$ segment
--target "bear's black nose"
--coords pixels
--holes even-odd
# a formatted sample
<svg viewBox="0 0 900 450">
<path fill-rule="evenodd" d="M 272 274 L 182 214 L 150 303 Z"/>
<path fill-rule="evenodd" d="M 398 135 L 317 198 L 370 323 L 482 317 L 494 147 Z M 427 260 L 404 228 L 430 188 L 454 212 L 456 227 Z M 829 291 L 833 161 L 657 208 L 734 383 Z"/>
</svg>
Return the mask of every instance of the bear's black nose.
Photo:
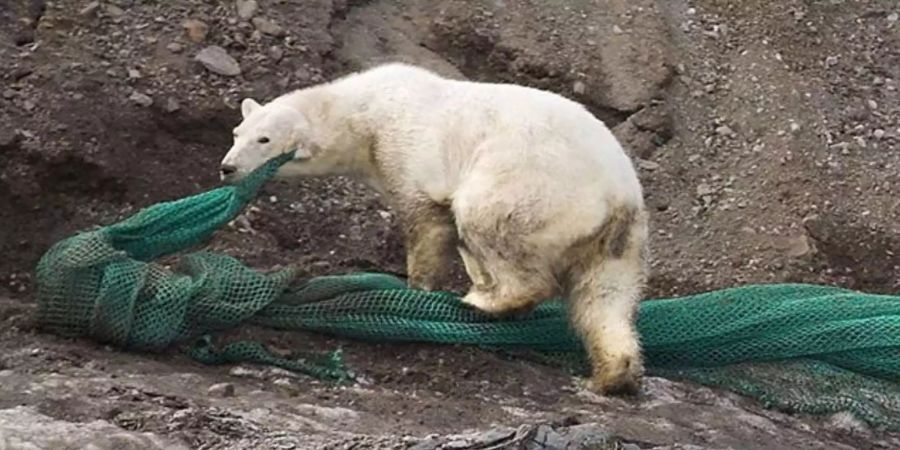
<svg viewBox="0 0 900 450">
<path fill-rule="evenodd" d="M 220 168 L 220 173 L 224 176 L 228 176 L 232 175 L 237 172 L 237 167 L 233 165 L 222 165 Z"/>
</svg>

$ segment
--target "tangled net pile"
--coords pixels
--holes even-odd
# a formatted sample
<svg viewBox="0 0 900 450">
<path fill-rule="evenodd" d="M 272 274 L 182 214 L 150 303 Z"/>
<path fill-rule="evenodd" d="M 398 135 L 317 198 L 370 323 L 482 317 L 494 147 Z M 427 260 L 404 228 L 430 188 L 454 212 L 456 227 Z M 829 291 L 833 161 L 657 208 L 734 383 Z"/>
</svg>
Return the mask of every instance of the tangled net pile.
<svg viewBox="0 0 900 450">
<path fill-rule="evenodd" d="M 370 341 L 405 341 L 471 344 L 493 349 L 519 351 L 587 372 L 583 347 L 569 328 L 561 300 L 548 301 L 523 320 L 494 320 L 462 304 L 454 293 L 412 291 L 397 277 L 367 273 L 304 279 L 295 267 L 266 273 L 250 269 L 229 256 L 202 252 L 185 254 L 172 270 L 154 260 L 202 243 L 220 227 L 235 217 L 288 157 L 272 160 L 237 185 L 222 187 L 184 199 L 154 205 L 121 222 L 75 235 L 56 244 L 44 256 L 37 266 L 39 323 L 43 329 L 63 336 L 86 337 L 127 350 L 160 351 L 184 343 L 193 357 L 209 365 L 242 361 L 275 365 L 326 379 L 347 380 L 353 373 L 343 366 L 339 353 L 302 357 L 278 357 L 257 342 L 239 341 L 215 349 L 210 335 L 245 323 L 278 329 L 315 331 Z M 784 411 L 820 414 L 848 411 L 874 427 L 900 431 L 900 297 L 867 294 L 831 287 L 789 284 L 747 286 L 675 299 L 648 300 L 642 303 L 638 322 L 649 374 L 724 388 L 759 399 L 764 405 Z"/>
</svg>

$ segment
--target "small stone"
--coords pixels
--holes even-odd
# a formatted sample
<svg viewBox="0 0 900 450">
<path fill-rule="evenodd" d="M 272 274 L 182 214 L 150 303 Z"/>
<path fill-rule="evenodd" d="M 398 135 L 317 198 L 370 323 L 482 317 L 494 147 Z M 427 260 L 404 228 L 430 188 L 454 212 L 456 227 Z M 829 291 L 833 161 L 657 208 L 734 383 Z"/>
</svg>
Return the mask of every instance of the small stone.
<svg viewBox="0 0 900 450">
<path fill-rule="evenodd" d="M 252 19 L 252 23 L 257 30 L 264 34 L 276 37 L 281 37 L 285 35 L 285 32 L 283 28 L 274 22 L 264 18 L 260 17 L 256 17 Z"/>
<path fill-rule="evenodd" d="M 578 95 L 583 95 L 586 91 L 586 86 L 584 82 L 580 81 L 576 81 L 573 85 L 573 92 Z"/>
<path fill-rule="evenodd" d="M 166 102 L 165 109 L 166 112 L 171 113 L 178 111 L 180 108 L 180 104 L 173 98 L 168 98 Z"/>
<path fill-rule="evenodd" d="M 100 7 L 100 3 L 97 1 L 92 1 L 86 5 L 79 11 L 79 15 L 87 17 L 96 14 Z"/>
<path fill-rule="evenodd" d="M 714 192 L 713 188 L 708 184 L 706 183 L 702 183 L 698 185 L 696 189 L 697 195 L 701 197 L 710 195 L 714 193 Z"/>
<path fill-rule="evenodd" d="M 15 91 L 11 89 L 7 89 L 2 92 L 2 97 L 5 99 L 11 99 L 16 96 L 16 91 Z"/>
<path fill-rule="evenodd" d="M 877 129 L 873 131 L 873 136 L 874 138 L 879 140 L 883 139 L 886 134 L 885 130 L 881 129 Z"/>
<path fill-rule="evenodd" d="M 838 62 L 838 57 L 834 56 L 830 56 L 825 59 L 825 64 L 826 68 L 829 68 L 835 66 Z"/>
<path fill-rule="evenodd" d="M 571 442 L 547 425 L 540 425 L 537 429 L 533 438 L 532 438 L 534 442 L 540 442 L 544 448 L 551 449 L 562 449 L 569 448 Z"/>
<path fill-rule="evenodd" d="M 131 79 L 137 79 L 141 78 L 141 72 L 136 69 L 128 69 L 128 78 Z"/>
<path fill-rule="evenodd" d="M 783 252 L 786 256 L 794 258 L 801 257 L 812 252 L 812 248 L 806 234 L 801 234 L 796 236 L 782 237 L 775 239 L 773 243 L 775 248 Z"/>
<path fill-rule="evenodd" d="M 892 13 L 887 16 L 887 21 L 892 24 L 900 20 L 900 13 Z"/>
<path fill-rule="evenodd" d="M 283 59 L 284 53 L 284 52 L 281 48 L 276 46 L 272 46 L 269 50 L 269 57 L 275 62 L 277 62 Z"/>
<path fill-rule="evenodd" d="M 614 25 L 612 29 L 615 35 L 616 34 L 622 34 L 623 32 L 623 31 L 618 25 Z"/>
<path fill-rule="evenodd" d="M 841 143 L 837 145 L 834 147 L 840 149 L 840 153 L 843 155 L 848 155 L 851 153 L 849 144 L 847 143 Z"/>
<path fill-rule="evenodd" d="M 111 4 L 107 4 L 109 5 L 106 5 L 106 13 L 115 18 L 120 17 L 125 14 L 124 10 L 117 6 Z"/>
<path fill-rule="evenodd" d="M 204 41 L 208 32 L 209 28 L 207 24 L 197 19 L 187 19 L 182 25 L 188 37 L 195 43 L 199 43 Z"/>
<path fill-rule="evenodd" d="M 716 133 L 722 136 L 727 137 L 734 137 L 735 133 L 731 128 L 726 125 L 723 125 L 716 128 Z"/>
<path fill-rule="evenodd" d="M 219 383 L 211 386 L 207 391 L 209 395 L 220 397 L 233 397 L 235 394 L 235 388 L 233 384 L 229 383 Z"/>
<path fill-rule="evenodd" d="M 795 133 L 799 131 L 800 129 L 800 125 L 795 122 L 791 122 L 790 125 L 790 131 L 793 133 Z"/>
<path fill-rule="evenodd" d="M 199 52 L 194 59 L 202 64 L 208 70 L 214 73 L 225 76 L 236 76 L 241 74 L 241 70 L 240 66 L 234 58 L 229 55 L 225 49 L 219 46 L 209 46 Z"/>
<path fill-rule="evenodd" d="M 238 366 L 233 368 L 228 372 L 231 376 L 251 378 L 255 378 L 259 379 L 263 378 L 263 373 L 258 370 L 249 368 L 242 366 Z"/>
<path fill-rule="evenodd" d="M 874 110 L 878 109 L 878 103 L 874 100 L 871 99 L 867 101 L 867 104 L 870 109 Z"/>
<path fill-rule="evenodd" d="M 153 103 L 153 99 L 149 96 L 145 94 L 135 91 L 128 99 L 132 101 L 140 106 L 145 107 L 150 107 Z"/>
<path fill-rule="evenodd" d="M 581 424 L 568 427 L 559 431 L 567 439 L 571 442 L 570 448 L 615 448 L 614 443 L 617 439 L 606 430 L 596 423 L 589 423 L 585 424 Z"/>
<path fill-rule="evenodd" d="M 278 378 L 272 382 L 274 386 L 283 392 L 292 397 L 298 395 L 301 391 L 298 386 L 294 383 L 288 378 Z"/>
<path fill-rule="evenodd" d="M 166 47 L 170 52 L 175 53 L 179 53 L 183 50 L 183 46 L 180 44 L 176 42 L 171 42 L 173 43 L 169 43 Z"/>
<path fill-rule="evenodd" d="M 35 103 L 29 100 L 26 100 L 23 104 L 23 108 L 27 111 L 31 111 L 36 107 Z"/>
<path fill-rule="evenodd" d="M 277 196 L 273 196 L 275 195 L 269 197 L 270 204 L 271 203 L 277 203 L 278 199 Z"/>
<path fill-rule="evenodd" d="M 642 159 L 638 159 L 638 166 L 645 170 L 652 171 L 656 170 L 660 168 L 660 164 L 653 161 L 646 160 Z"/>
<path fill-rule="evenodd" d="M 236 0 L 236 10 L 238 17 L 244 20 L 248 20 L 252 18 L 256 13 L 258 9 L 258 4 L 256 0 Z"/>
</svg>

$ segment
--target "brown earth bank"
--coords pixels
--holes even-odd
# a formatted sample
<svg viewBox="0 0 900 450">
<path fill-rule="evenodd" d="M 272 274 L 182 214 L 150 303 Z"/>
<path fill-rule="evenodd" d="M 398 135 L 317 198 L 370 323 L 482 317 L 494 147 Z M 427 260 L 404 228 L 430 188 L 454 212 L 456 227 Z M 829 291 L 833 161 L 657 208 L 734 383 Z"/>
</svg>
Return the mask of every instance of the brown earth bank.
<svg viewBox="0 0 900 450">
<path fill-rule="evenodd" d="M 637 162 L 653 217 L 651 297 L 679 295 L 748 283 L 792 281 L 831 284 L 874 292 L 897 293 L 900 283 L 900 205 L 900 7 L 892 0 L 667 0 L 457 1 L 453 0 L 153 1 L 0 0 L 0 252 L 0 318 L 3 322 L 0 363 L 0 448 L 177 448 L 382 448 L 439 445 L 538 445 L 552 441 L 587 446 L 585 435 L 612 448 L 841 448 L 900 447 L 899 437 L 874 432 L 845 417 L 811 418 L 776 414 L 730 394 L 653 378 L 638 401 L 593 397 L 562 371 L 461 347 L 378 345 L 253 330 L 241 331 L 280 347 L 345 348 L 349 363 L 365 374 L 364 383 L 340 389 L 262 367 L 209 368 L 175 356 L 123 354 L 88 343 L 62 340 L 33 331 L 33 266 L 50 244 L 76 231 L 115 221 L 153 203 L 196 193 L 217 185 L 217 164 L 230 144 L 230 130 L 239 120 L 238 102 L 247 95 L 262 100 L 384 61 L 412 61 L 453 77 L 518 83 L 552 90 L 581 102 L 613 128 Z M 218 234 L 209 245 L 260 269 L 298 261 L 316 275 L 373 270 L 403 273 L 403 250 L 394 215 L 375 195 L 350 180 L 335 178 L 270 184 L 248 212 Z M 455 289 L 466 288 L 458 266 Z"/>
</svg>

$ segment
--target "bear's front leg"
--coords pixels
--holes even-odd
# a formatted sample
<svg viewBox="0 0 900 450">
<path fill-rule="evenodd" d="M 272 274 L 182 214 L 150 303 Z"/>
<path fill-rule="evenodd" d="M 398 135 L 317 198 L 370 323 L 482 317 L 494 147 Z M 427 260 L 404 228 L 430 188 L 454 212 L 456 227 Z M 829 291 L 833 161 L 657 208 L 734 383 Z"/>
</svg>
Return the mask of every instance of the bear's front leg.
<svg viewBox="0 0 900 450">
<path fill-rule="evenodd" d="M 431 291 L 439 289 L 446 279 L 458 237 L 452 218 L 452 213 L 449 208 L 430 202 L 421 202 L 408 207 L 405 222 L 408 284 L 411 288 Z"/>
</svg>

